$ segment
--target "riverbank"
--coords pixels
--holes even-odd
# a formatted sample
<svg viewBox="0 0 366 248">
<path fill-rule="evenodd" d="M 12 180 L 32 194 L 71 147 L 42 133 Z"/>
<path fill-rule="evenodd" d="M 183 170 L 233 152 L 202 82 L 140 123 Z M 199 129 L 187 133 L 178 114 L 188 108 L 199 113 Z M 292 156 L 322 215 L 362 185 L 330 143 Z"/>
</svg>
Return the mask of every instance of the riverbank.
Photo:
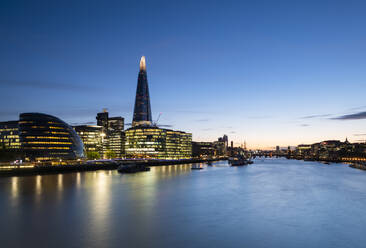
<svg viewBox="0 0 366 248">
<path fill-rule="evenodd" d="M 366 164 L 358 163 L 353 163 L 349 165 L 349 167 L 362 170 L 366 170 Z"/>
<path fill-rule="evenodd" d="M 54 174 L 61 173 L 80 172 L 85 171 L 108 170 L 114 170 L 118 168 L 121 164 L 130 163 L 144 164 L 147 167 L 153 166 L 176 165 L 180 164 L 203 163 L 213 161 L 225 160 L 228 158 L 202 159 L 197 159 L 193 159 L 171 160 L 103 160 L 89 161 L 82 163 L 79 162 L 75 164 L 49 165 L 38 165 L 36 164 L 32 165 L 30 164 L 21 166 L 17 165 L 0 166 L 0 176 L 22 176 L 31 175 Z"/>
<path fill-rule="evenodd" d="M 356 162 L 352 160 L 348 159 L 322 159 L 304 158 L 286 157 L 288 159 L 293 159 L 297 160 L 310 161 L 324 163 L 328 164 L 331 163 L 341 163 L 348 164 L 349 166 L 349 167 L 362 170 L 366 170 L 366 163 L 361 161 L 362 162 Z"/>
</svg>

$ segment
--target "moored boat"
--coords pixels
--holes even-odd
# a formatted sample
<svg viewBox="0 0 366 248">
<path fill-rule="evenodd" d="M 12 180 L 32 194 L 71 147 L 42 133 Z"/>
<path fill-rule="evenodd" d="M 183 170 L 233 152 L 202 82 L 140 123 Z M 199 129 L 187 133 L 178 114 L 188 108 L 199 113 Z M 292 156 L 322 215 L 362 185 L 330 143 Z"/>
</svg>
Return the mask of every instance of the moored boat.
<svg viewBox="0 0 366 248">
<path fill-rule="evenodd" d="M 253 161 L 244 157 L 245 156 L 239 156 L 235 157 L 229 158 L 229 164 L 232 166 L 244 166 L 249 164 L 253 164 Z"/>
<path fill-rule="evenodd" d="M 203 166 L 202 168 L 200 164 L 197 164 L 199 165 L 193 164 L 191 168 L 193 170 L 199 170 L 203 169 Z"/>
</svg>

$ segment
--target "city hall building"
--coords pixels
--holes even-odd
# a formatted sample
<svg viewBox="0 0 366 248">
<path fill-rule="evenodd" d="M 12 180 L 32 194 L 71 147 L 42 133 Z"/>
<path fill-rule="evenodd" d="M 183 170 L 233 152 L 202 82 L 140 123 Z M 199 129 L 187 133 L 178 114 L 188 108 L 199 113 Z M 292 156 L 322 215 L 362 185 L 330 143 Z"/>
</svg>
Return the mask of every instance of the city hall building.
<svg viewBox="0 0 366 248">
<path fill-rule="evenodd" d="M 56 117 L 50 115 L 38 113 L 25 113 L 20 114 L 19 125 L 19 135 L 21 147 L 25 159 L 31 161 L 53 160 L 58 159 L 72 160 L 84 157 L 84 150 L 82 141 L 73 128 L 63 121 Z"/>
<path fill-rule="evenodd" d="M 180 131 L 176 131 L 167 129 L 163 129 L 158 127 L 152 123 L 150 100 L 147 78 L 145 58 L 144 55 L 140 61 L 140 68 L 137 87 L 133 118 L 132 127 L 125 131 L 125 154 L 127 158 L 165 159 L 165 160 L 188 159 L 192 157 L 192 134 Z"/>
</svg>

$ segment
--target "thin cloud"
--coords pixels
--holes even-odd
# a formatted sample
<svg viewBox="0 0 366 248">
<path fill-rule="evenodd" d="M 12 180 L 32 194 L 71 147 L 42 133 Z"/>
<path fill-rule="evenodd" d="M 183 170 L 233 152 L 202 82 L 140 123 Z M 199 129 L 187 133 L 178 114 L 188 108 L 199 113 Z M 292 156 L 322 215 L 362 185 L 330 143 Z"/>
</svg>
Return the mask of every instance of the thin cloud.
<svg viewBox="0 0 366 248">
<path fill-rule="evenodd" d="M 366 132 L 365 134 L 352 134 L 355 136 L 366 136 Z"/>
<path fill-rule="evenodd" d="M 210 120 L 208 119 L 198 119 L 200 120 L 196 120 L 196 122 L 208 122 Z"/>
<path fill-rule="evenodd" d="M 301 119 L 310 119 L 319 118 L 323 118 L 331 116 L 331 114 L 319 114 L 317 115 L 312 115 L 301 117 Z"/>
<path fill-rule="evenodd" d="M 232 126 L 222 126 L 219 128 L 226 129 L 232 129 L 234 127 Z"/>
<path fill-rule="evenodd" d="M 351 114 L 344 115 L 332 118 L 329 119 L 334 120 L 355 120 L 366 119 L 366 111 L 362 112 Z"/>
<path fill-rule="evenodd" d="M 273 116 L 267 115 L 264 115 L 260 116 L 251 116 L 247 117 L 250 119 L 266 119 L 273 118 Z"/>
<path fill-rule="evenodd" d="M 302 124 L 299 126 L 303 127 L 307 127 L 311 125 L 307 124 Z"/>
<path fill-rule="evenodd" d="M 362 110 L 366 108 L 366 104 L 365 106 L 354 107 L 354 108 L 349 109 L 349 111 L 353 111 Z"/>
</svg>

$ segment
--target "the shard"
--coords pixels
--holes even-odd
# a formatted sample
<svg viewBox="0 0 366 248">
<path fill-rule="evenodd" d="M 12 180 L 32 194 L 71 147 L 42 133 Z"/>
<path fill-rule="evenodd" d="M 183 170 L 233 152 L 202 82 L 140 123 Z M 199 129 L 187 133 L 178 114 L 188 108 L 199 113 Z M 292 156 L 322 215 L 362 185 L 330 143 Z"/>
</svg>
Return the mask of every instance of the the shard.
<svg viewBox="0 0 366 248">
<path fill-rule="evenodd" d="M 145 58 L 146 57 L 142 56 L 140 62 L 140 69 L 138 77 L 138 82 L 137 86 L 135 103 L 134 108 L 133 120 L 132 125 L 133 127 L 138 126 L 148 126 L 152 125 L 151 109 L 150 102 L 149 92 L 147 79 L 146 66 Z"/>
</svg>

